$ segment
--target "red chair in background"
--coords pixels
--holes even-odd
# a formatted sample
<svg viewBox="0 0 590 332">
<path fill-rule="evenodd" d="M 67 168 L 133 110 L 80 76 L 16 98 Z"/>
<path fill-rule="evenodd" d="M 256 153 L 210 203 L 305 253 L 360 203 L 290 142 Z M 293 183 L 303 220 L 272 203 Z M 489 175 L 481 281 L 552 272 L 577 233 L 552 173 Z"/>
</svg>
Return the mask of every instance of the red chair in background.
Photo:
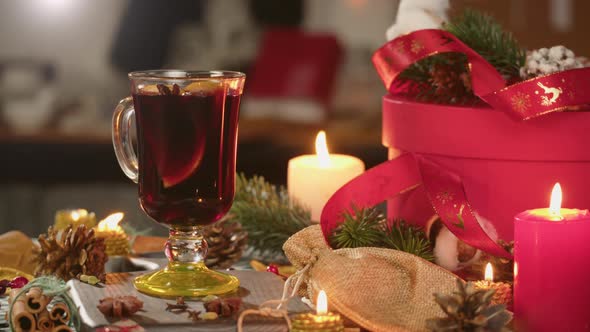
<svg viewBox="0 0 590 332">
<path fill-rule="evenodd" d="M 308 123 L 315 123 L 323 121 L 329 113 L 336 79 L 344 51 L 335 36 L 328 34 L 311 33 L 298 29 L 270 29 L 263 36 L 259 53 L 249 74 L 243 109 L 244 116 L 254 118 L 267 117 L 284 120 Z"/>
</svg>

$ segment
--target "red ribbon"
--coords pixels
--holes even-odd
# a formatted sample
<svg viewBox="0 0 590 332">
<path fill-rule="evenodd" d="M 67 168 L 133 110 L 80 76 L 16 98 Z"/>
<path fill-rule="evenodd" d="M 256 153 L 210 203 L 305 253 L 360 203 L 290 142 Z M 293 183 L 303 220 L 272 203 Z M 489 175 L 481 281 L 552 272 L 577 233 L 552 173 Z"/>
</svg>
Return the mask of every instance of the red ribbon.
<svg viewBox="0 0 590 332">
<path fill-rule="evenodd" d="M 506 87 L 504 80 L 497 70 L 482 57 L 452 34 L 443 30 L 428 29 L 417 31 L 397 38 L 387 43 L 374 54 L 372 59 L 375 67 L 385 86 L 391 94 L 398 92 L 394 83 L 401 72 L 414 63 L 422 59 L 439 53 L 454 52 L 466 54 L 470 66 L 472 86 L 475 94 L 495 109 L 502 110 L 515 117 L 524 120 L 573 107 L 590 104 L 590 96 L 586 87 L 590 85 L 590 68 L 573 69 L 535 78 Z"/>
<path fill-rule="evenodd" d="M 368 170 L 343 186 L 332 196 L 323 209 L 321 217 L 321 228 L 327 241 L 329 236 L 342 221 L 342 212 L 351 211 L 352 205 L 360 207 L 368 207 L 373 206 L 387 199 L 393 199 L 406 192 L 415 189 L 420 185 L 424 185 L 430 200 L 441 219 L 450 230 L 468 244 L 499 257 L 511 258 L 510 254 L 489 237 L 477 220 L 467 199 L 460 177 L 452 172 L 445 170 L 425 157 L 406 153 L 397 158 L 381 164 Z"/>
<path fill-rule="evenodd" d="M 573 107 L 590 104 L 590 94 L 585 91 L 590 84 L 590 68 L 574 69 L 532 79 L 506 87 L 504 79 L 491 64 L 453 35 L 445 31 L 430 29 L 417 31 L 397 38 L 387 43 L 375 53 L 372 60 L 383 82 L 390 93 L 395 94 L 399 92 L 395 82 L 400 73 L 415 62 L 435 54 L 449 52 L 458 52 L 466 55 L 471 73 L 472 88 L 475 94 L 491 106 L 519 119 L 524 120 Z M 511 258 L 511 254 L 491 239 L 477 219 L 467 199 L 461 178 L 456 174 L 445 169 L 429 160 L 426 156 L 408 153 L 372 168 L 339 189 L 329 200 L 323 210 L 321 217 L 321 225 L 326 240 L 342 220 L 342 213 L 350 210 L 352 205 L 363 207 L 373 206 L 385 200 L 394 198 L 407 191 L 423 185 L 431 204 L 443 222 L 452 232 L 466 243 L 499 257 Z"/>
<path fill-rule="evenodd" d="M 490 105 L 496 109 L 503 110 L 513 115 L 522 120 L 526 120 L 554 112 L 562 111 L 590 104 L 590 95 L 587 88 L 590 84 L 590 66 L 585 68 L 573 69 L 539 77 L 511 85 L 502 89 L 480 97 Z"/>
<path fill-rule="evenodd" d="M 420 185 L 420 176 L 415 159 L 409 154 L 405 154 L 392 161 L 383 163 L 368 170 L 361 175 L 353 179 L 336 191 L 323 208 L 320 220 L 323 233 L 327 241 L 329 236 L 342 221 L 342 213 L 348 211 L 352 212 L 352 205 L 362 208 L 376 205 L 387 199 L 393 198 Z"/>
</svg>

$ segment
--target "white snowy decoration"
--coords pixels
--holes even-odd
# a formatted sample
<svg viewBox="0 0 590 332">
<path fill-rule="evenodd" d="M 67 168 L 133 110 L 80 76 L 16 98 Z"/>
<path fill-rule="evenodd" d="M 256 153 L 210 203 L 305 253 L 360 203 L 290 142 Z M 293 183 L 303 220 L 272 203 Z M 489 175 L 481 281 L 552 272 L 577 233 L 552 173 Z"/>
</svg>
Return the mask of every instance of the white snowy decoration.
<svg viewBox="0 0 590 332">
<path fill-rule="evenodd" d="M 442 23 L 448 20 L 446 11 L 449 7 L 449 0 L 401 0 L 396 17 L 395 23 L 387 29 L 386 34 L 387 41 L 394 39 L 398 36 L 422 29 L 437 29 L 441 27 Z"/>
</svg>

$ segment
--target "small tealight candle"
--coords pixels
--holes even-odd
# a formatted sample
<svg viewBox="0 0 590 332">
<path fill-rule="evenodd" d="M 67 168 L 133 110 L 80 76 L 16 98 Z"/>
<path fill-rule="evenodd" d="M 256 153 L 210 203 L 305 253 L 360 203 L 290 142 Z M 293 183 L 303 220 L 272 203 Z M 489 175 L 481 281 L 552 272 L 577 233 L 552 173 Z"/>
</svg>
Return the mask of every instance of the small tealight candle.
<svg viewBox="0 0 590 332">
<path fill-rule="evenodd" d="M 71 224 L 75 229 L 80 225 L 84 225 L 88 228 L 93 228 L 96 224 L 96 217 L 93 212 L 89 212 L 85 209 L 65 209 L 63 210 L 59 210 L 55 212 L 54 228 L 58 230 L 66 229 Z"/>
<path fill-rule="evenodd" d="M 553 189 L 549 208 L 529 210 L 515 216 L 514 277 L 514 311 L 516 319 L 523 331 L 580 331 L 590 329 L 590 293 L 589 270 L 586 265 L 590 260 L 590 212 L 585 210 L 561 208 L 562 194 L 560 185 L 556 184 Z"/>
<path fill-rule="evenodd" d="M 97 237 L 105 239 L 106 252 L 108 256 L 128 255 L 129 251 L 129 241 L 127 235 L 123 229 L 119 224 L 122 220 L 125 214 L 118 212 L 110 215 L 98 223 L 95 229 L 95 233 Z"/>
<path fill-rule="evenodd" d="M 309 313 L 293 316 L 291 332 L 340 332 L 344 331 L 343 322 L 339 314 L 328 312 L 327 296 L 324 290 L 320 290 L 316 304 L 316 314 Z"/>
<path fill-rule="evenodd" d="M 493 269 L 492 264 L 488 262 L 486 265 L 484 276 L 484 280 L 477 281 L 473 284 L 477 289 L 481 289 L 485 290 L 494 289 L 495 291 L 491 303 L 494 304 L 503 304 L 509 307 L 512 302 L 512 288 L 509 283 L 501 282 L 494 282 Z"/>
<path fill-rule="evenodd" d="M 341 187 L 349 181 L 364 172 L 365 166 L 362 160 L 353 156 L 338 154 L 329 154 L 327 146 L 325 131 L 320 131 L 316 138 L 316 155 L 302 155 L 289 160 L 288 167 L 288 188 L 289 196 L 303 205 L 311 208 L 311 220 L 319 222 L 322 211 L 324 206 L 330 197 Z"/>
</svg>

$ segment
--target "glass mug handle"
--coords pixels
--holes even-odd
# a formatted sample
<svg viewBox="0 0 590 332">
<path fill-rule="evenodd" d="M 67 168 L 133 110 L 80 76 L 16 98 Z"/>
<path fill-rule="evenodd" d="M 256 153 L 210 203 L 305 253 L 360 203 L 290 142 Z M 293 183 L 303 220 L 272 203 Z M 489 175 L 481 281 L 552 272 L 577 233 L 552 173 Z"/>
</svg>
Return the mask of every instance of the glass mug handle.
<svg viewBox="0 0 590 332">
<path fill-rule="evenodd" d="M 134 116 L 134 109 L 132 97 L 126 97 L 119 102 L 115 109 L 113 116 L 113 123 L 112 139 L 116 157 L 120 166 L 123 171 L 130 179 L 136 183 L 138 182 L 138 160 L 135 152 L 134 151 L 131 136 L 131 121 Z"/>
</svg>

